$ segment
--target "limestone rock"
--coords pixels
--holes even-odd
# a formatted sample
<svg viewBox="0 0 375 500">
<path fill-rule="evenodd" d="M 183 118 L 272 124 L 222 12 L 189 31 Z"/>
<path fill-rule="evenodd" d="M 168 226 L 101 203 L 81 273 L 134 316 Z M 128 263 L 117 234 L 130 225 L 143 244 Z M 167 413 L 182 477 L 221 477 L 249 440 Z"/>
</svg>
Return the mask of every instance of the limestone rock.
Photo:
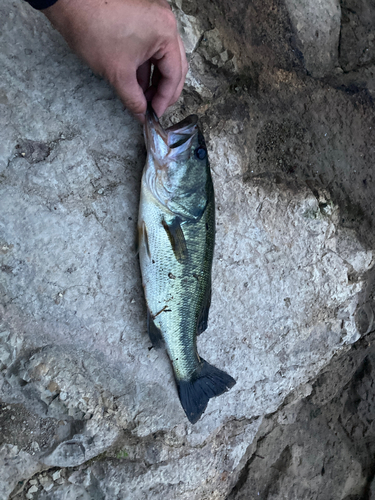
<svg viewBox="0 0 375 500">
<path fill-rule="evenodd" d="M 40 466 L 36 460 L 30 455 L 21 450 L 16 446 L 9 444 L 2 444 L 0 448 L 0 468 L 1 472 L 0 487 L 0 497 L 6 499 L 18 484 L 23 479 L 31 476 L 40 470 Z"/>
<path fill-rule="evenodd" d="M 187 15 L 181 8 L 178 1 L 174 4 L 172 4 L 172 9 L 176 17 L 178 25 L 178 29 L 185 48 L 186 53 L 188 57 L 192 55 L 196 49 L 201 38 L 202 38 L 204 30 L 203 26 L 199 19 L 191 15 Z"/>
<path fill-rule="evenodd" d="M 372 475 L 370 471 L 373 463 L 371 456 L 374 451 L 374 429 L 372 423 L 375 402 L 372 387 L 374 364 L 373 332 L 367 340 L 361 341 L 355 350 L 333 360 L 332 364 L 323 372 L 311 388 L 311 394 L 304 400 L 285 405 L 282 411 L 284 419 L 274 415 L 266 419 L 256 438 L 244 471 L 241 484 L 235 487 L 227 500 L 245 500 L 256 497 L 279 500 L 285 498 L 285 493 L 292 498 L 328 498 L 335 500 L 346 498 L 366 498 L 369 491 L 372 495 Z M 331 394 L 326 392 L 326 382 L 332 376 L 334 380 Z"/>
<path fill-rule="evenodd" d="M 340 33 L 341 13 L 339 0 L 286 0 L 286 5 L 295 31 L 299 41 L 299 48 L 303 55 L 305 67 L 310 74 L 315 77 L 322 77 L 332 72 L 338 61 L 338 48 Z"/>
</svg>

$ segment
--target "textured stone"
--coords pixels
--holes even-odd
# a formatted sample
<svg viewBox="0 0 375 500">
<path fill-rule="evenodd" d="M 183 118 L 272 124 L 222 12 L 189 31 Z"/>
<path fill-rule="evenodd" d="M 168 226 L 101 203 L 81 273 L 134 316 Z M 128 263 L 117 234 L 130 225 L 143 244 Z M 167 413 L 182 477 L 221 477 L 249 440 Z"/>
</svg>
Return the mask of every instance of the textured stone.
<svg viewBox="0 0 375 500">
<path fill-rule="evenodd" d="M 96 494 L 93 497 L 90 493 L 86 492 L 84 488 L 74 485 L 65 485 L 55 488 L 48 492 L 43 492 L 38 498 L 41 500 L 73 500 L 71 499 L 80 500 L 85 500 L 100 499 L 104 498 Z"/>
<path fill-rule="evenodd" d="M 372 497 L 372 480 L 374 461 L 374 433 L 373 416 L 375 401 L 373 388 L 374 354 L 374 332 L 367 341 L 361 342 L 354 351 L 337 358 L 320 376 L 311 388 L 311 394 L 304 400 L 285 405 L 278 416 L 270 416 L 264 423 L 255 440 L 240 484 L 235 487 L 227 500 L 245 500 L 256 498 L 279 500 L 286 498 L 302 498 L 307 500 L 320 498 L 336 500 Z M 335 383 L 330 385 L 333 390 L 330 394 L 326 391 L 327 381 L 332 377 Z"/>
<path fill-rule="evenodd" d="M 2 444 L 0 447 L 0 468 L 1 472 L 0 485 L 0 498 L 6 499 L 17 485 L 23 478 L 29 477 L 36 473 L 41 468 L 32 456 L 19 449 L 17 446 L 13 446 L 10 444 Z"/>
<path fill-rule="evenodd" d="M 373 3 L 369 0 L 346 0 L 342 2 L 342 20 L 340 50 L 340 57 L 339 59 L 340 65 L 345 72 L 356 70 L 360 67 L 373 66 L 375 62 L 375 38 L 374 34 L 375 14 Z"/>
<path fill-rule="evenodd" d="M 298 38 L 299 44 L 299 48 L 303 54 L 304 64 L 309 73 L 315 77 L 322 77 L 332 72 L 334 68 L 338 63 L 338 49 L 340 33 L 341 13 L 339 0 L 286 0 L 286 4 L 293 26 Z"/>
<path fill-rule="evenodd" d="M 187 14 L 181 9 L 181 5 L 177 5 L 181 2 L 175 2 L 172 8 L 177 20 L 179 32 L 184 45 L 187 56 L 191 56 L 196 49 L 200 40 L 203 35 L 204 30 L 202 24 L 199 19 L 193 16 Z"/>
</svg>

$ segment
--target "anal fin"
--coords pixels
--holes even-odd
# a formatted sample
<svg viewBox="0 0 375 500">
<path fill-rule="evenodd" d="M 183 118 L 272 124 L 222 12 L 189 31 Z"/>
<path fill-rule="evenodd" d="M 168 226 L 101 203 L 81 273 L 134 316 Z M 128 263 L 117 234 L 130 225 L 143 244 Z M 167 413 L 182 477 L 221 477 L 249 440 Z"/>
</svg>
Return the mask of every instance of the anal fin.
<svg viewBox="0 0 375 500">
<path fill-rule="evenodd" d="M 154 348 L 160 348 L 164 347 L 164 340 L 160 329 L 156 326 L 152 317 L 152 315 L 149 309 L 147 307 L 147 329 L 150 340 Z"/>
<path fill-rule="evenodd" d="M 206 299 L 202 307 L 202 309 L 200 315 L 198 319 L 197 328 L 197 335 L 199 335 L 204 332 L 207 328 L 208 324 L 208 320 L 209 310 L 211 303 L 211 288 L 210 288 L 207 294 Z"/>
</svg>

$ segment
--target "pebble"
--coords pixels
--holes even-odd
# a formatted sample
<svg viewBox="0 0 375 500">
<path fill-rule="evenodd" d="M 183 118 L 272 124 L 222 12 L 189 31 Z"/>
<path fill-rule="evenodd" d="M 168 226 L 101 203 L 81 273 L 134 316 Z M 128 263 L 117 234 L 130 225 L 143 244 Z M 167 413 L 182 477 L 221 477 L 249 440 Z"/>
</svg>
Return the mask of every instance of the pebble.
<svg viewBox="0 0 375 500">
<path fill-rule="evenodd" d="M 52 479 L 55 481 L 61 477 L 61 470 L 56 471 L 52 476 Z"/>
<path fill-rule="evenodd" d="M 51 478 L 52 477 L 47 476 L 45 476 L 40 478 L 40 483 L 45 491 L 49 491 L 53 488 L 54 484 L 54 483 Z"/>
<path fill-rule="evenodd" d="M 226 50 L 220 54 L 220 56 L 222 60 L 224 63 L 228 61 L 229 58 L 228 53 Z"/>
<path fill-rule="evenodd" d="M 40 451 L 40 447 L 38 443 L 35 441 L 33 441 L 30 446 L 32 450 L 36 451 Z"/>
<path fill-rule="evenodd" d="M 44 486 L 43 485 L 44 490 L 48 492 L 49 491 L 54 487 L 54 484 L 51 480 L 51 482 Z"/>
<path fill-rule="evenodd" d="M 77 470 L 76 472 L 74 472 L 69 476 L 68 481 L 73 484 L 78 484 L 79 482 L 79 478 L 80 474 Z"/>
</svg>

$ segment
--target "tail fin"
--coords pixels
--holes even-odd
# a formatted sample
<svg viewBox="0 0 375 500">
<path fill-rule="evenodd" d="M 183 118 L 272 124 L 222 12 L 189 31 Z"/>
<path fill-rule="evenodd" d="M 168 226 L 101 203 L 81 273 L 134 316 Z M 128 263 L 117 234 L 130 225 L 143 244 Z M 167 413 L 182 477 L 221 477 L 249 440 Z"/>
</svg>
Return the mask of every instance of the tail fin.
<svg viewBox="0 0 375 500">
<path fill-rule="evenodd" d="M 189 381 L 177 380 L 178 392 L 181 404 L 189 420 L 193 425 L 197 422 L 205 410 L 207 406 L 209 399 L 220 395 L 227 391 L 235 385 L 236 381 L 229 375 L 225 372 L 211 365 L 201 358 L 201 365 L 195 371 Z"/>
</svg>

